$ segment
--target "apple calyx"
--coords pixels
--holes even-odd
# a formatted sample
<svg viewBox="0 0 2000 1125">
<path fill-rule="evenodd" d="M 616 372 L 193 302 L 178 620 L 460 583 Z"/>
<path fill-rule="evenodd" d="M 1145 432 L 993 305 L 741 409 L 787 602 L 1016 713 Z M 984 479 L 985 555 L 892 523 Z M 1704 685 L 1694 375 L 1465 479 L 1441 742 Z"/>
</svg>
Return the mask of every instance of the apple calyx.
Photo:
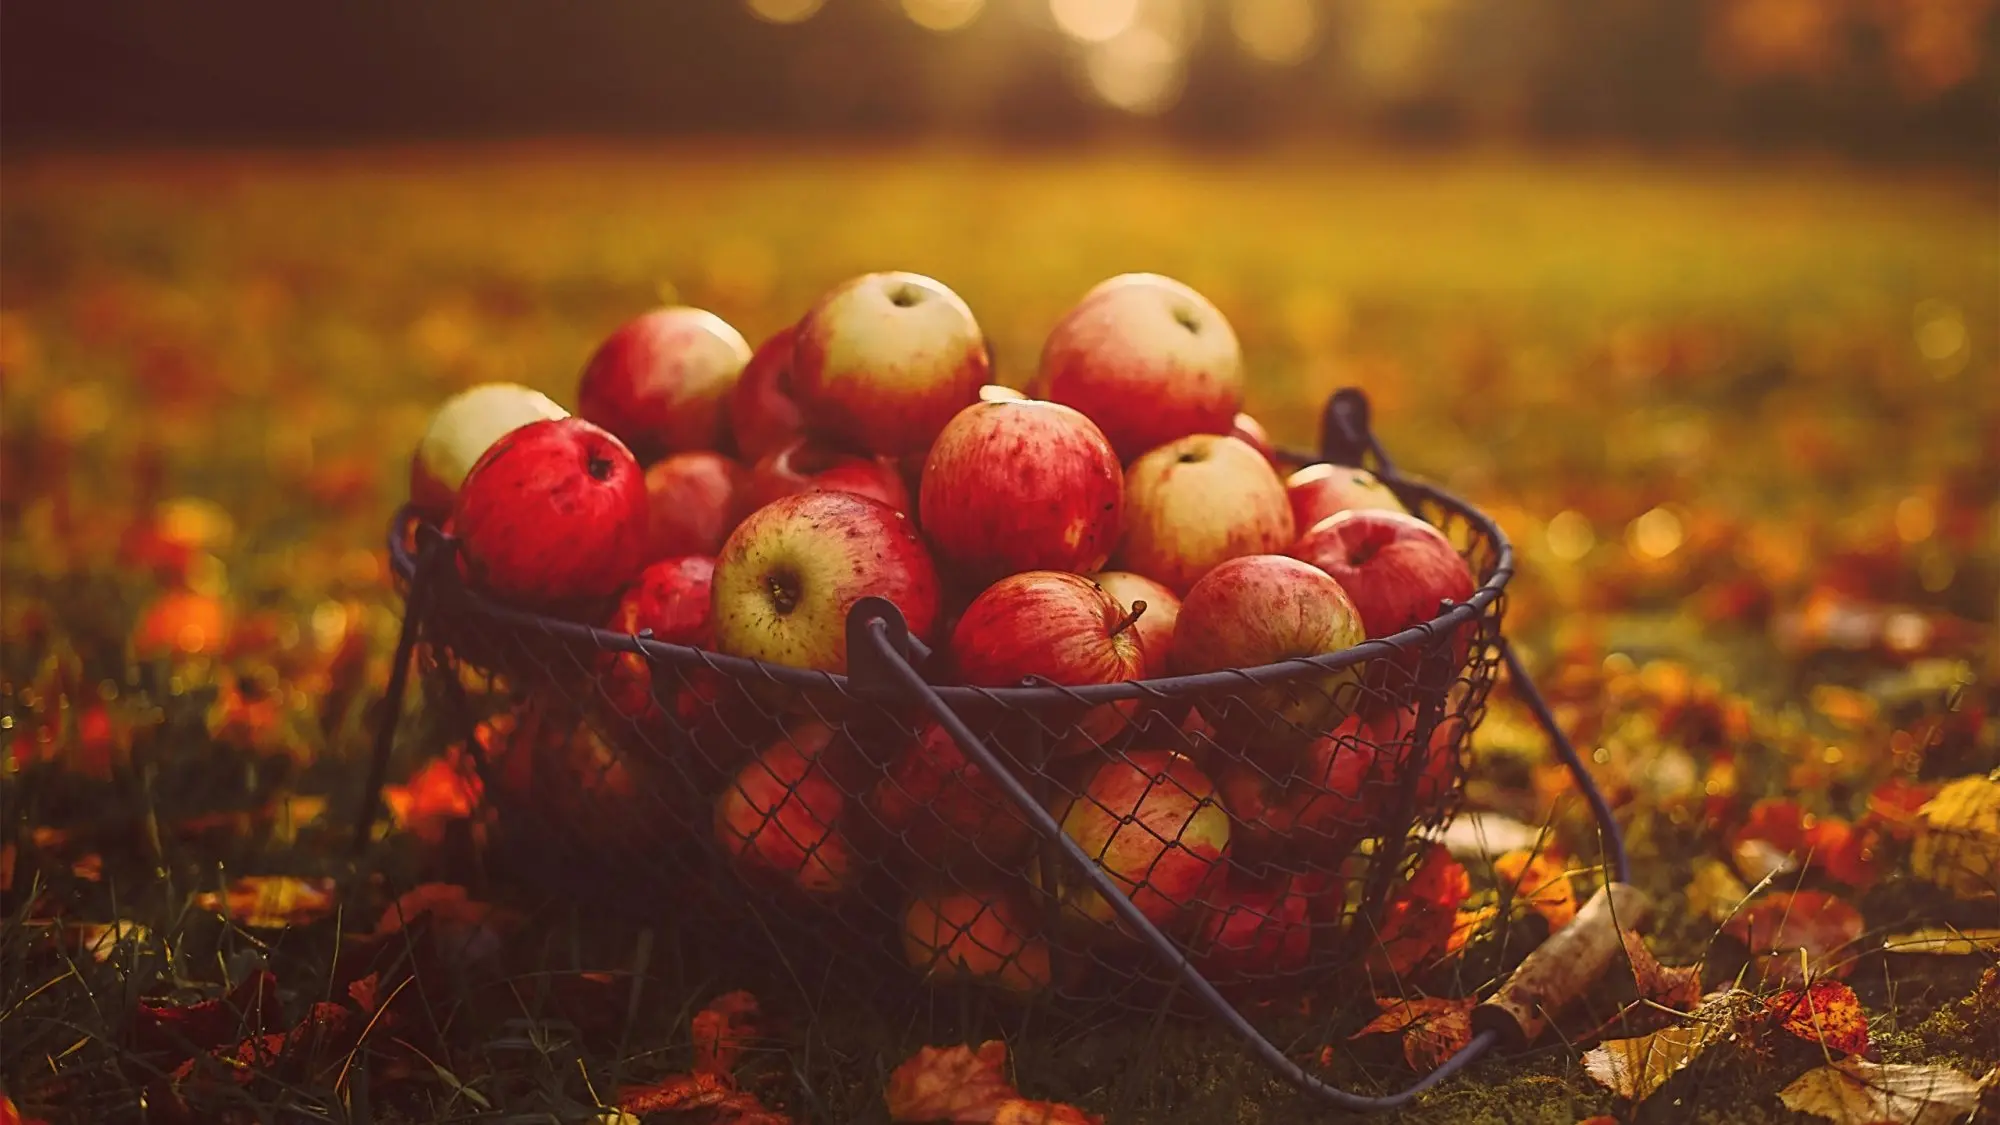
<svg viewBox="0 0 2000 1125">
<path fill-rule="evenodd" d="M 799 583 L 795 575 L 785 572 L 770 574 L 766 580 L 767 590 L 774 607 L 780 615 L 788 615 L 797 607 L 800 597 Z"/>
<path fill-rule="evenodd" d="M 608 480 L 611 474 L 614 464 L 611 460 L 599 454 L 593 453 L 586 458 L 586 471 L 591 478 L 599 482 L 604 482 Z"/>
</svg>

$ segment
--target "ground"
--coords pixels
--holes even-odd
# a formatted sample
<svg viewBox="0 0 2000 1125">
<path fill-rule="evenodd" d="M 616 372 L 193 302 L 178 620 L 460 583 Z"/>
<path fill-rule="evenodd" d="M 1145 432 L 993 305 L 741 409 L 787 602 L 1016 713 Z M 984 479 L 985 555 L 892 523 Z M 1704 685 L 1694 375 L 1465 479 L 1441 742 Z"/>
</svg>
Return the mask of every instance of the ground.
<svg viewBox="0 0 2000 1125">
<path fill-rule="evenodd" d="M 1235 322 L 1252 370 L 1249 406 L 1285 445 L 1310 446 L 1327 392 L 1360 385 L 1397 463 L 1494 513 L 1521 553 L 1505 622 L 1621 810 L 1640 885 L 1661 900 L 1653 951 L 1724 987 L 1747 959 L 1704 908 L 1702 880 L 1799 851 L 1808 868 L 1775 877 L 1858 906 L 1866 939 L 1932 926 L 1991 925 L 1991 902 L 1921 866 L 1898 793 L 1993 770 L 2000 583 L 2000 215 L 1988 180 L 1946 172 L 1693 159 L 1484 155 L 862 152 L 555 147 L 49 156 L 9 161 L 0 213 L 0 515 L 4 515 L 6 891 L 4 1089 L 26 1109 L 66 1120 L 169 1117 L 175 1045 L 149 1041 L 140 995 L 194 1001 L 264 965 L 276 974 L 287 1028 L 316 1000 L 388 1013 L 336 989 L 368 970 L 424 995 L 426 1033 L 191 1084 L 190 1112 L 290 1112 L 312 1120 L 475 1119 L 493 1108 L 576 1121 L 620 1084 L 687 1067 L 688 1014 L 728 988 L 750 986 L 771 1016 L 741 1082 L 800 1119 L 883 1120 L 883 1076 L 916 1047 L 965 1035 L 956 1012 L 892 1018 L 825 1001 L 779 968 L 718 960 L 675 935 L 511 879 L 463 816 L 407 806 L 358 861 L 345 848 L 399 614 L 381 543 L 427 412 L 450 391 L 482 380 L 521 380 L 570 403 L 582 357 L 617 322 L 662 300 L 709 307 L 760 340 L 842 276 L 877 267 L 929 272 L 964 294 L 994 342 L 1002 380 L 1024 383 L 1047 327 L 1089 284 L 1118 271 L 1156 269 L 1202 288 Z M 1068 1025 L 1005 1017 L 1019 1087 L 1123 1122 L 1308 1121 L 1319 1112 L 1211 1025 L 1133 1016 Z M 1408 1121 L 1799 1120 L 1776 1095 L 1824 1050 L 1797 1040 L 1709 1053 L 1636 1108 L 1584 1074 L 1584 1045 L 1558 1037 L 1488 1061 L 1420 1100 Z M 1991 951 L 1959 957 L 1860 953 L 1843 960 L 1882 1062 L 1943 1062 L 1975 1076 L 2000 1063 L 1993 1009 L 1970 1000 Z M 1580 808 L 1517 704 L 1503 690 L 1476 744 L 1471 802 L 1555 830 L 1587 895 L 1595 859 Z M 476 956 L 422 964 L 423 943 L 370 935 L 386 901 L 417 882 L 450 882 L 519 913 L 489 965 Z M 1353 995 L 1284 1045 L 1348 1087 L 1387 1090 L 1414 1080 L 1394 1037 L 1343 1041 L 1374 1009 Z M 199 898 L 243 875 L 333 877 L 278 904 L 291 930 Z M 403 783 L 443 748 L 421 711 L 406 722 L 391 777 Z M 1508 958 L 1475 945 L 1440 980 L 1474 988 Z M 1592 1033 L 1634 990 L 1609 984 L 1562 1033 Z M 146 928 L 117 947 L 83 925 L 117 919 Z M 1855 850 L 1812 831 L 1837 822 Z"/>
</svg>

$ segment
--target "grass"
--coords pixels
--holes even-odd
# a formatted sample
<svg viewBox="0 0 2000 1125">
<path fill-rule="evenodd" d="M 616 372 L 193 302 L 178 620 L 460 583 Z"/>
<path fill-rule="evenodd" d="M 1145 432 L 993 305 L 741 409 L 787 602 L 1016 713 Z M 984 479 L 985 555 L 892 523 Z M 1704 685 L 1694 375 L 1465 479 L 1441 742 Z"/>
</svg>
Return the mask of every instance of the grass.
<svg viewBox="0 0 2000 1125">
<path fill-rule="evenodd" d="M 545 148 L 65 155 L 9 160 L 0 208 L 0 516 L 4 514 L 6 825 L 19 850 L 0 943 L 3 1087 L 30 1108 L 81 1121 L 174 1117 L 133 1029 L 140 994 L 204 995 L 258 963 L 279 974 L 286 1027 L 370 964 L 424 992 L 410 1025 L 371 1030 L 366 1048 L 219 1085 L 196 1110 L 264 1120 L 582 1120 L 615 1083 L 686 1066 L 688 1012 L 727 987 L 751 986 L 784 1026 L 745 1066 L 745 1083 L 803 1118 L 880 1121 L 885 1072 L 916 1046 L 1003 1028 L 1029 1095 L 1072 1100 L 1117 1122 L 1293 1122 L 1324 1116 L 1212 1027 L 1138 1015 L 1064 1027 L 977 1005 L 875 1010 L 765 957 L 717 956 L 688 932 L 550 898 L 455 830 L 430 847 L 394 834 L 355 865 L 342 847 L 396 620 L 379 539 L 428 409 L 453 389 L 492 378 L 529 382 L 570 403 L 581 357 L 616 322 L 663 299 L 703 305 L 760 338 L 843 275 L 880 267 L 931 272 L 964 294 L 994 339 L 1004 380 L 1024 381 L 1047 326 L 1093 281 L 1145 268 L 1188 279 L 1231 315 L 1252 366 L 1251 408 L 1288 444 L 1310 444 L 1322 396 L 1343 383 L 1368 389 L 1389 451 L 1498 515 L 1524 556 L 1508 619 L 1623 806 L 1643 884 L 1663 900 L 1656 948 L 1672 964 L 1715 950 L 1710 984 L 1733 972 L 1728 943 L 1684 905 L 1695 856 L 1722 857 L 1744 803 L 1793 793 L 1824 815 L 1852 816 L 1885 776 L 1941 778 L 1991 769 L 1995 604 L 1999 604 L 2000 212 L 1985 182 L 1861 169 L 1511 156 L 1065 154 Z M 1854 976 L 1885 1060 L 1945 1060 L 1975 1073 L 2000 1061 L 1965 997 L 1989 958 L 1872 958 Z M 1406 1114 L 1411 1122 L 1567 1122 L 1620 1106 L 1580 1072 L 1580 1048 L 1554 1042 L 1483 1063 Z M 1793 1043 L 1761 1057 L 1710 1056 L 1631 1113 L 1639 1120 L 1793 1120 L 1773 1096 L 1813 1052 Z M 526 914 L 494 965 L 457 963 L 423 930 L 357 943 L 396 890 L 441 877 Z M 1517 713 L 1503 707 L 1482 735 L 1474 799 L 1582 840 Z M 350 916 L 280 932 L 230 925 L 189 901 L 244 873 L 328 874 Z M 1664 667 L 1712 681 L 1759 716 L 1757 734 L 1718 754 L 1639 688 Z M 143 650 L 167 573 L 233 615 L 229 647 L 166 659 Z M 1977 921 L 1977 912 L 1895 872 L 1855 899 L 1874 934 L 1936 920 Z M 1843 651 L 1807 611 L 1835 603 L 1858 615 L 1910 612 L 1933 629 L 1921 652 Z M 1333 1078 L 1391 1089 L 1411 1079 L 1393 1038 L 1342 1047 Z M 153 937 L 101 964 L 50 922 L 140 921 Z M 206 827 L 195 816 L 323 797 L 325 809 Z M 437 747 L 418 715 L 401 744 L 399 778 Z M 163 557 L 135 528 L 187 549 Z"/>
</svg>

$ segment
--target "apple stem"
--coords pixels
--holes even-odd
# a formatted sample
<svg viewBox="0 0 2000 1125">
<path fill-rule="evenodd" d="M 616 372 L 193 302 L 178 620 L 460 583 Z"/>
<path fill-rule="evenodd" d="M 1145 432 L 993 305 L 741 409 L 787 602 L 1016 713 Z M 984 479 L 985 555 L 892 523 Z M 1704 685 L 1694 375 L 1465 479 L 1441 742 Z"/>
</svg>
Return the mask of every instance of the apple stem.
<svg viewBox="0 0 2000 1125">
<path fill-rule="evenodd" d="M 1143 600 L 1135 600 L 1129 612 L 1110 632 L 1110 637 L 1116 637 L 1134 625 L 1144 613 L 1148 604 Z"/>
</svg>

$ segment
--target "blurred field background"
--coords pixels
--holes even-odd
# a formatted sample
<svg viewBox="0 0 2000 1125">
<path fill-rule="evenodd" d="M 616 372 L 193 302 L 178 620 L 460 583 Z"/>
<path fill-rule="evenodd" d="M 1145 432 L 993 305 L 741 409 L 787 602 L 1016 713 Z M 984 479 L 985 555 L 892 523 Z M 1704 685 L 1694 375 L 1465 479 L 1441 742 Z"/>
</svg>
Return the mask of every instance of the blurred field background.
<svg viewBox="0 0 2000 1125">
<path fill-rule="evenodd" d="M 80 1083 L 136 1085 L 114 1011 L 86 1012 L 77 985 L 124 994 L 111 965 L 52 965 L 24 935 L 53 901 L 64 920 L 137 918 L 182 949 L 243 955 L 243 936 L 184 927 L 186 893 L 240 873 L 327 871 L 355 807 L 368 706 L 384 681 L 398 616 L 380 541 L 429 410 L 455 389 L 491 379 L 530 383 L 570 407 L 583 358 L 620 321 L 663 301 L 709 307 L 758 341 L 850 273 L 910 268 L 962 293 L 994 342 L 1002 381 L 1025 382 L 1049 325 L 1094 281 L 1132 269 L 1174 274 L 1208 294 L 1235 323 L 1252 373 L 1249 407 L 1285 445 L 1310 447 L 1329 390 L 1364 387 L 1391 454 L 1497 515 L 1523 554 L 1508 626 L 1600 745 L 1595 760 L 1631 825 L 1644 885 L 1665 897 L 1662 954 L 1694 960 L 1716 928 L 1683 906 L 1695 857 L 1723 855 L 1749 801 L 1788 793 L 1823 815 L 1857 815 L 1874 785 L 1991 770 L 2000 574 L 2000 193 L 1994 175 L 1998 19 L 1990 2 L 1630 1 L 1612 5 L 1420 3 L 757 0 L 690 5 L 378 4 L 309 11 L 9 5 L 0 17 L 0 596 L 7 851 L 7 1092 L 53 1113 Z M 1151 1031 L 1162 1062 L 1121 1083 L 1126 1032 L 1018 1045 L 1021 1084 L 1125 1121 L 1301 1121 L 1309 1108 L 1246 1062 L 1221 1032 Z M 1571 1121 L 1615 1106 L 1560 1047 L 1489 1064 L 1428 1100 L 1417 1120 Z M 1972 1025 L 1938 1021 L 1976 977 L 1958 957 L 1858 980 L 1890 1060 L 2000 1063 Z M 846 1046 L 772 1062 L 783 1105 L 832 1120 L 879 1119 L 880 1059 Z M 1538 824 L 1564 802 L 1520 716 L 1502 704 L 1484 737 L 1477 802 Z M 1725 757 L 1619 721 L 1621 706 L 1675 693 L 1745 699 L 1772 728 Z M 1707 1120 L 1786 1119 L 1765 1069 L 1717 1064 L 1682 1093 Z M 1864 903 L 1872 931 L 1954 914 L 1892 877 Z M 521 947 L 623 941 L 558 909 Z M 487 1045 L 454 1063 L 490 1095 L 523 1087 Z M 161 831 L 217 810 L 248 816 L 245 835 Z M 646 1060 L 669 1048 L 620 1040 L 590 1057 Z M 1346 1078 L 1402 1084 L 1393 1051 Z M 309 978 L 324 965 L 311 942 L 276 952 Z M 431 1081 L 440 1119 L 478 1108 Z M 312 813 L 273 829 L 271 802 Z M 581 1097 L 574 1073 L 535 1078 Z"/>
</svg>

